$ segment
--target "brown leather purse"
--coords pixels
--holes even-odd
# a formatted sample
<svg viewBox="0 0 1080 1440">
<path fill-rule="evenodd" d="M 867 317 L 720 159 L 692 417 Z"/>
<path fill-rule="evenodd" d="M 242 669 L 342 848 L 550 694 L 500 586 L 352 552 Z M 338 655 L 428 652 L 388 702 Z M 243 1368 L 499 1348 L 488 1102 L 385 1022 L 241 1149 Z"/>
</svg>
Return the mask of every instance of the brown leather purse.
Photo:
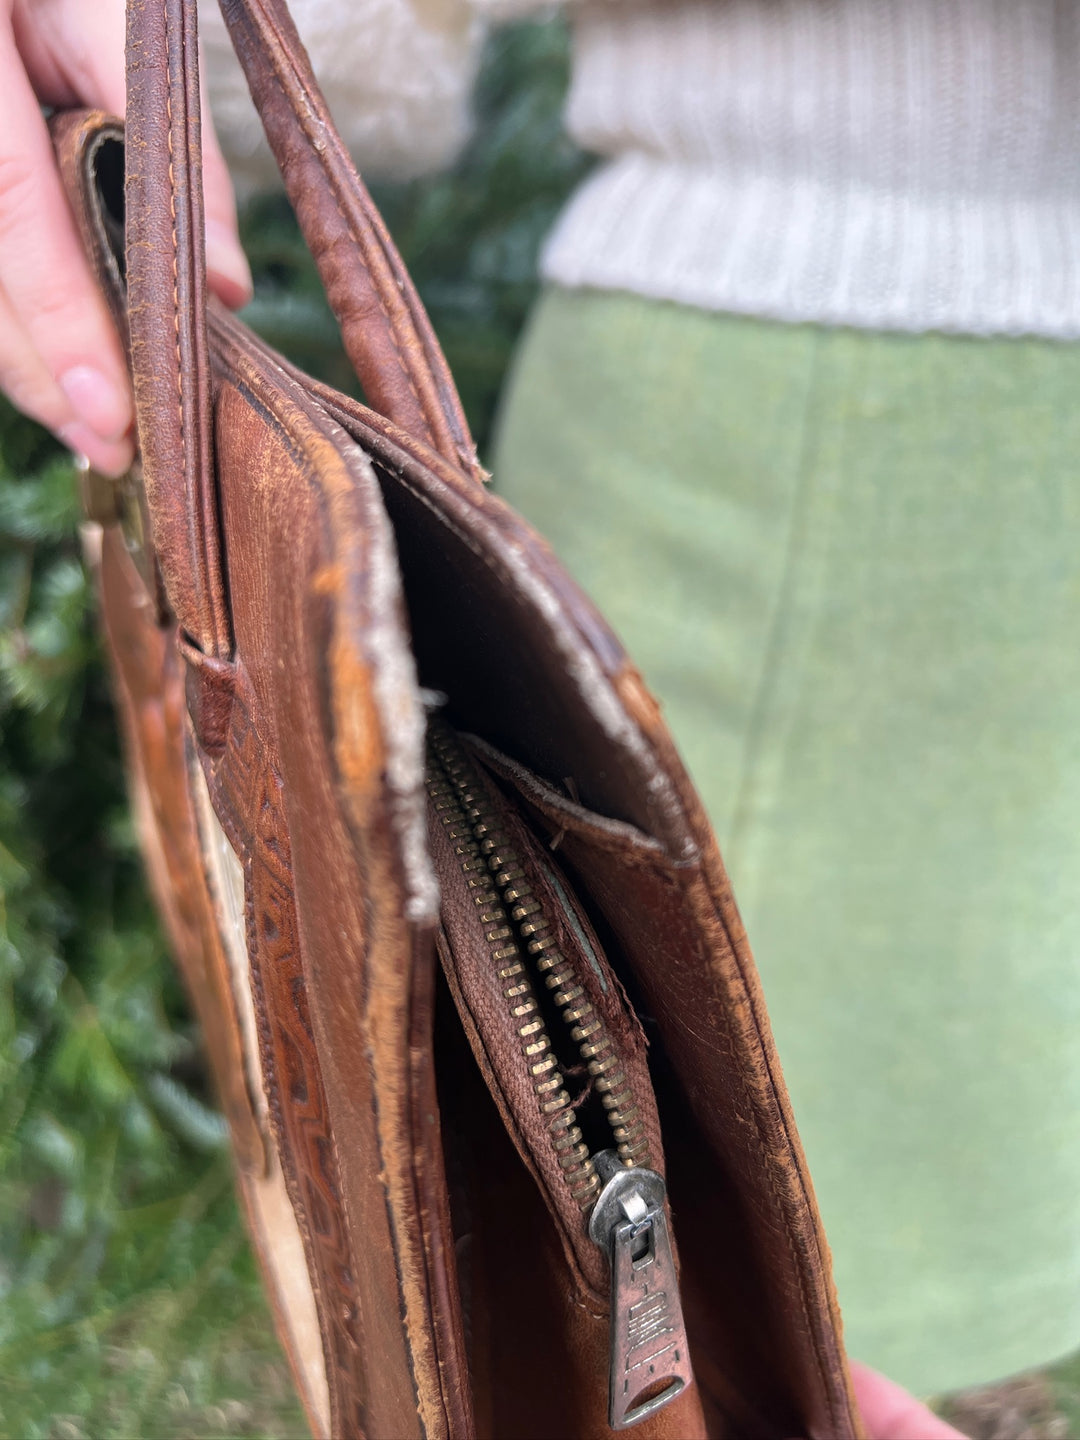
<svg viewBox="0 0 1080 1440">
<path fill-rule="evenodd" d="M 709 826 L 647 689 L 614 638 L 535 533 L 485 488 L 451 378 L 409 278 L 335 133 L 282 0 L 222 0 L 232 36 L 371 409 L 306 378 L 207 297 L 204 278 L 195 7 L 191 0 L 131 0 L 125 200 L 123 127 L 98 113 L 56 120 L 56 145 L 81 231 L 130 352 L 142 467 L 121 483 L 88 481 L 102 611 L 147 861 L 159 905 L 198 1010 L 234 1141 L 239 1190 L 299 1390 L 316 1435 L 390 1437 L 597 1437 L 634 1423 L 643 1437 L 853 1437 L 858 1435 L 825 1245 L 744 934 Z"/>
</svg>

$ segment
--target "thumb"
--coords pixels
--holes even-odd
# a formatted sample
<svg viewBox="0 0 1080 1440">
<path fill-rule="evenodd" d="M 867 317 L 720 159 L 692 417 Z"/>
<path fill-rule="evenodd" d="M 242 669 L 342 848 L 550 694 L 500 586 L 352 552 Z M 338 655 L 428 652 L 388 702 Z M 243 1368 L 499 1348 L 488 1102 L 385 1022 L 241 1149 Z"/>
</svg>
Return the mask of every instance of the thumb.
<svg viewBox="0 0 1080 1440">
<path fill-rule="evenodd" d="M 24 64 L 39 99 L 53 105 L 89 104 L 123 115 L 125 109 L 124 36 L 124 7 L 122 0 L 96 5 L 56 0 L 46 18 L 23 0 L 15 0 L 13 23 Z M 202 92 L 203 179 L 208 279 L 211 288 L 226 305 L 236 308 L 251 299 L 251 274 L 239 240 L 233 188 L 213 124 L 204 86 Z"/>
<path fill-rule="evenodd" d="M 871 1440 L 965 1440 L 961 1433 L 932 1413 L 929 1409 L 894 1382 L 858 1362 L 851 1362 L 851 1369 L 856 1398 Z"/>
<path fill-rule="evenodd" d="M 231 308 L 239 308 L 252 298 L 252 280 L 249 265 L 240 243 L 237 224 L 235 193 L 213 124 L 204 85 L 202 90 L 203 140 L 203 176 L 207 273 L 209 286 L 222 302 Z"/>
</svg>

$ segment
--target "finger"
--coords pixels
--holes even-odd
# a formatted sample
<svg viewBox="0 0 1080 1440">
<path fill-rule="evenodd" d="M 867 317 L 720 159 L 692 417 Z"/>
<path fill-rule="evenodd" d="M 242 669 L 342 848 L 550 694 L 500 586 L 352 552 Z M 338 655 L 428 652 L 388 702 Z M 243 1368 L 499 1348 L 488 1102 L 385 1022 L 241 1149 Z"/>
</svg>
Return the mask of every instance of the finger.
<svg viewBox="0 0 1080 1440">
<path fill-rule="evenodd" d="M 131 427 L 133 411 L 126 369 L 113 325 L 88 269 L 57 172 L 44 120 L 10 32 L 0 30 L 0 279 L 17 331 L 8 345 L 18 356 L 10 361 L 23 408 L 56 431 L 83 424 L 103 442 L 118 442 Z M 29 363 L 22 351 L 26 339 L 41 363 Z"/>
<path fill-rule="evenodd" d="M 941 1419 L 897 1384 L 858 1362 L 852 1362 L 851 1369 L 856 1398 L 871 1440 L 965 1440 L 961 1433 Z"/>
<path fill-rule="evenodd" d="M 218 142 L 204 89 L 202 103 L 203 129 L 203 173 L 207 276 L 210 287 L 226 305 L 235 309 L 251 301 L 253 288 L 250 269 L 239 240 L 234 189 Z"/>
<path fill-rule="evenodd" d="M 0 288 L 0 386 L 16 406 L 50 428 L 75 454 L 84 455 L 95 469 L 110 475 L 122 475 L 130 466 L 133 456 L 132 441 L 126 436 L 114 441 L 104 440 L 82 421 L 73 417 L 62 395 L 50 402 L 57 392 L 41 358 L 12 308 L 5 293 Z"/>
<path fill-rule="evenodd" d="M 56 15 L 47 26 L 17 4 L 14 18 L 17 42 L 36 94 L 47 103 L 64 106 L 79 103 L 92 104 L 121 115 L 125 108 L 124 44 L 124 6 L 114 2 L 100 7 L 77 4 L 62 7 L 62 25 Z M 248 302 L 253 294 L 250 270 L 239 239 L 233 186 L 221 151 L 204 91 L 202 103 L 207 272 L 210 287 L 226 305 L 236 308 Z"/>
<path fill-rule="evenodd" d="M 84 0 L 14 0 L 9 2 L 16 45 L 34 91 L 43 103 L 62 108 L 88 104 L 122 116 L 125 109 L 125 37 L 126 17 L 124 0 L 96 0 L 92 6 Z"/>
<path fill-rule="evenodd" d="M 16 6 L 15 23 L 17 41 L 35 92 L 45 102 L 58 105 L 93 104 L 122 115 L 125 108 L 124 43 L 124 5 L 112 0 L 108 4 L 91 6 L 81 2 L 55 6 L 47 24 L 40 15 Z M 226 305 L 236 308 L 250 301 L 252 289 L 251 273 L 239 240 L 234 191 L 218 141 L 204 90 L 202 99 L 203 137 L 203 176 L 208 280 L 211 288 Z"/>
</svg>

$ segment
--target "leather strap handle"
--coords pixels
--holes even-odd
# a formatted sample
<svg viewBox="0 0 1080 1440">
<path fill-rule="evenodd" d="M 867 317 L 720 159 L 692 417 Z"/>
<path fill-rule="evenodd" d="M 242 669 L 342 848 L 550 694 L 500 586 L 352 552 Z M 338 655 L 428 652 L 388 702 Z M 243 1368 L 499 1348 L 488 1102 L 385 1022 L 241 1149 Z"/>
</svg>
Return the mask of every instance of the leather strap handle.
<svg viewBox="0 0 1080 1440">
<path fill-rule="evenodd" d="M 212 458 L 212 388 L 206 329 L 206 290 L 201 171 L 201 130 L 195 0 L 129 0 L 127 49 L 126 254 L 131 359 L 143 475 L 155 546 L 171 607 L 188 639 L 206 655 L 222 659 L 231 653 L 231 630 L 224 586 Z"/>
<path fill-rule="evenodd" d="M 452 377 L 412 280 L 334 125 L 284 0 L 220 0 L 221 9 L 306 241 L 316 261 L 332 309 L 341 327 L 344 344 L 371 406 L 479 481 L 483 476 Z"/>
<path fill-rule="evenodd" d="M 207 340 L 196 0 L 128 0 L 127 270 L 133 367 L 140 444 L 154 539 L 172 605 L 182 628 L 201 651 L 218 659 L 230 654 L 231 639 L 221 563 L 212 459 L 212 388 Z M 343 333 L 344 344 L 372 406 L 478 481 L 484 479 L 448 367 L 411 280 L 335 128 L 283 0 L 222 0 L 222 11 L 302 228 Z"/>
</svg>

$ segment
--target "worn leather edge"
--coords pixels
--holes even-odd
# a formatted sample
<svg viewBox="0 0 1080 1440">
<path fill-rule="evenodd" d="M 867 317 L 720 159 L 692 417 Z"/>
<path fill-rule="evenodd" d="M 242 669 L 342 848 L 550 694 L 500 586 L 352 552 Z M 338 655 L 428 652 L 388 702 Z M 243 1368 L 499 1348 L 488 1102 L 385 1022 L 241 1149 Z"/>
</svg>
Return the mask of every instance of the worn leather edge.
<svg viewBox="0 0 1080 1440">
<path fill-rule="evenodd" d="M 285 427 L 293 461 L 313 489 L 326 547 L 304 603 L 329 618 L 330 627 L 312 655 L 325 654 L 327 689 L 320 697 L 320 722 L 339 777 L 342 822 L 351 822 L 350 809 L 365 811 L 352 860 L 344 853 L 333 875 L 313 857 L 320 848 L 303 809 L 305 754 L 323 741 L 297 746 L 282 770 L 296 891 L 319 899 L 299 909 L 299 936 L 310 1009 L 335 1133 L 356 1137 L 374 1120 L 378 1145 L 337 1145 L 344 1222 L 359 1256 L 370 1243 L 374 1227 L 349 1202 L 375 1175 L 381 1188 L 397 1277 L 401 1334 L 423 1431 L 431 1440 L 471 1434 L 460 1328 L 452 1305 L 449 1326 L 436 1298 L 453 1291 L 441 1164 L 441 1152 L 431 1074 L 430 1013 L 425 1020 L 416 978 L 431 964 L 435 887 L 405 877 L 410 867 L 406 815 L 380 781 L 401 727 L 401 694 L 383 708 L 371 672 L 386 665 L 385 645 L 374 645 L 369 606 L 392 607 L 392 596 L 372 588 L 377 570 L 399 585 L 393 570 L 393 541 L 378 495 L 367 458 L 308 395 L 285 375 L 238 322 L 218 313 L 211 349 L 236 396 L 250 395 L 264 423 Z M 377 1346 L 368 1358 L 371 1389 L 403 1388 L 405 1365 L 399 1380 L 379 1369 Z M 251 670 L 254 694 L 289 690 L 295 680 L 264 668 L 261 682 Z M 358 1115 L 355 1069 L 360 1064 L 369 1078 L 375 1106 Z M 402 1412 L 395 1428 L 370 1433 L 405 1434 Z M 229 489 L 222 489 L 226 514 L 231 508 Z M 408 703 L 419 706 L 412 680 Z M 397 643 L 408 658 L 403 629 Z M 412 783 L 423 777 L 418 763 Z"/>
<path fill-rule="evenodd" d="M 184 633 L 206 654 L 225 658 L 232 649 L 220 551 L 220 533 L 213 476 L 210 362 L 205 327 L 206 287 L 201 173 L 202 159 L 195 0 L 129 0 L 127 53 L 126 248 L 130 350 L 139 443 L 155 547 L 170 604 Z"/>
<path fill-rule="evenodd" d="M 833 1440 L 838 1437 L 867 1440 L 843 1346 L 843 1325 L 831 1267 L 831 1256 L 768 1018 L 761 983 L 723 861 L 702 804 L 681 763 L 656 702 L 630 663 L 614 679 L 624 704 L 646 735 L 661 765 L 674 777 L 688 822 L 699 838 L 701 862 L 695 873 L 672 871 L 684 888 L 705 935 L 712 937 L 709 951 L 722 968 L 724 983 L 738 1000 L 746 1057 L 743 1073 L 754 1108 L 754 1119 L 770 1169 L 775 1195 L 788 1219 L 789 1233 L 802 1296 L 802 1311 L 816 1362 L 826 1427 L 816 1432 L 810 1440 Z"/>
<path fill-rule="evenodd" d="M 56 113 L 50 118 L 49 129 L 65 194 L 70 198 L 85 194 L 90 184 L 96 156 L 102 145 L 110 141 L 124 143 L 124 122 L 100 110 L 81 109 Z M 126 351 L 128 346 L 128 320 L 126 307 L 123 303 L 124 283 L 112 246 L 96 211 L 84 204 L 72 203 L 71 208 L 85 253 L 99 281 L 99 287 Z"/>
</svg>

